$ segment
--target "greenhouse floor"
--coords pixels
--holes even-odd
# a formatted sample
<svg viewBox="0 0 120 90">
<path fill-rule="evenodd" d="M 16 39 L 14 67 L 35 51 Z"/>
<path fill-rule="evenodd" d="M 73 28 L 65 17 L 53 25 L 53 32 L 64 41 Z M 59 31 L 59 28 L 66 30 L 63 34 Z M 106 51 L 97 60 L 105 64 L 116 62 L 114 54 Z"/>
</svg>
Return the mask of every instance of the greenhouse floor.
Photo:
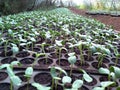
<svg viewBox="0 0 120 90">
<path fill-rule="evenodd" d="M 88 17 L 94 18 L 107 25 L 109 25 L 113 26 L 114 29 L 120 32 L 120 17 L 115 17 L 103 15 L 90 15 L 86 14 L 86 11 L 85 10 L 81 10 L 76 8 L 71 7 L 73 8 L 70 8 L 71 11 L 77 14 Z"/>
</svg>

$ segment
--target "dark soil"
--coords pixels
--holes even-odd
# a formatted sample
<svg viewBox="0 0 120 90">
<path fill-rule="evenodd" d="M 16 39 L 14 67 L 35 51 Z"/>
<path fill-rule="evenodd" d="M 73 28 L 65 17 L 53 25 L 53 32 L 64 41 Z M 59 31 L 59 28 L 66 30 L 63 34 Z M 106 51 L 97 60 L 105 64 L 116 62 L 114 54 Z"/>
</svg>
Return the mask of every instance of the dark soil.
<svg viewBox="0 0 120 90">
<path fill-rule="evenodd" d="M 24 64 L 31 64 L 35 61 L 34 60 L 33 58 L 25 58 L 19 61 L 21 62 L 19 63 Z"/>
<path fill-rule="evenodd" d="M 98 68 L 98 62 L 93 62 L 92 65 L 95 69 L 99 69 L 101 67 L 106 68 L 108 67 L 104 64 L 102 63 Z"/>
<path fill-rule="evenodd" d="M 6 50 L 8 51 L 2 50 L 4 51 L 0 52 L 0 56 L 2 57 L 11 56 L 13 55 L 13 52 L 10 50 Z"/>
<path fill-rule="evenodd" d="M 16 57 L 17 57 L 21 58 L 26 57 L 30 55 L 30 53 L 26 51 L 23 51 L 19 52 L 17 55 L 16 53 Z"/>
<path fill-rule="evenodd" d="M 86 62 L 85 62 L 81 64 L 81 61 L 79 60 L 77 60 L 75 64 L 77 67 L 86 68 L 88 68 L 90 65 Z"/>
<path fill-rule="evenodd" d="M 10 84 L 8 83 L 0 83 L 0 90 L 10 90 Z"/>
<path fill-rule="evenodd" d="M 5 80 L 8 76 L 9 75 L 5 72 L 0 72 L 0 81 Z"/>
<path fill-rule="evenodd" d="M 28 90 L 37 90 L 37 88 L 33 87 L 30 83 L 28 86 L 27 84 L 23 86 L 18 89 L 19 90 L 27 90 L 27 86 L 29 87 Z"/>
<path fill-rule="evenodd" d="M 9 64 L 14 61 L 17 61 L 17 58 L 13 57 L 8 57 L 1 60 L 2 65 L 3 64 L 7 64 L 5 63 Z"/>
<path fill-rule="evenodd" d="M 38 62 L 40 66 L 47 65 L 49 65 L 53 63 L 53 60 L 49 58 L 45 59 L 47 58 L 42 58 L 41 60 L 40 58 Z"/>
<path fill-rule="evenodd" d="M 15 74 L 18 76 L 19 76 L 19 77 L 23 82 L 27 82 L 27 79 L 24 75 L 26 74 L 24 72 L 20 72 Z"/>
<path fill-rule="evenodd" d="M 52 80 L 52 78 L 50 74 L 45 72 L 43 72 L 38 74 L 34 77 L 34 81 L 41 84 L 46 85 L 50 84 Z"/>
<path fill-rule="evenodd" d="M 108 15 L 109 16 L 105 15 L 90 15 L 86 14 L 86 10 L 83 10 L 75 8 L 71 7 L 73 8 L 69 8 L 72 12 L 80 15 L 93 18 L 98 20 L 103 23 L 107 25 L 109 25 L 113 26 L 113 28 L 119 32 L 120 32 L 120 17 L 112 17 Z"/>
<path fill-rule="evenodd" d="M 59 85 L 58 85 L 56 89 L 54 86 L 53 90 L 63 90 L 63 87 Z"/>
<path fill-rule="evenodd" d="M 67 61 L 69 60 L 64 59 L 60 59 L 60 66 L 69 66 L 71 64 Z M 56 63 L 57 63 L 58 66 L 59 64 L 59 60 L 58 59 Z"/>
<path fill-rule="evenodd" d="M 89 83 L 85 81 L 85 85 L 91 86 L 95 86 L 93 85 L 97 84 L 97 80 L 93 77 L 91 76 L 93 80 L 93 81 Z"/>
<path fill-rule="evenodd" d="M 86 61 L 94 61 L 94 58 L 90 56 L 89 58 L 88 55 L 84 55 L 85 62 Z"/>
<path fill-rule="evenodd" d="M 33 47 L 33 48 L 32 50 L 32 46 L 29 50 L 36 52 L 40 52 L 41 50 L 41 49 L 37 47 Z"/>
<path fill-rule="evenodd" d="M 55 59 L 59 57 L 59 53 L 50 53 L 49 57 L 54 58 Z M 62 56 L 62 55 L 61 54 L 61 56 Z"/>
</svg>

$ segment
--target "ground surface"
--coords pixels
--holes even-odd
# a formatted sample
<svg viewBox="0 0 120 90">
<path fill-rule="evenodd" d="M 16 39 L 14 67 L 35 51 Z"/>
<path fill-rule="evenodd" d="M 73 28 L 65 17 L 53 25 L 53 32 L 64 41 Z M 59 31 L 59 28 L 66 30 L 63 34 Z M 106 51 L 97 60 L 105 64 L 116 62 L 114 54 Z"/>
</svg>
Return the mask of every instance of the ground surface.
<svg viewBox="0 0 120 90">
<path fill-rule="evenodd" d="M 82 10 L 74 8 L 70 8 L 70 10 L 74 13 L 84 16 L 93 18 L 98 20 L 103 23 L 107 25 L 109 25 L 113 26 L 114 29 L 120 32 L 120 17 L 114 17 L 103 15 L 90 15 L 86 14 L 86 11 L 84 10 Z"/>
</svg>

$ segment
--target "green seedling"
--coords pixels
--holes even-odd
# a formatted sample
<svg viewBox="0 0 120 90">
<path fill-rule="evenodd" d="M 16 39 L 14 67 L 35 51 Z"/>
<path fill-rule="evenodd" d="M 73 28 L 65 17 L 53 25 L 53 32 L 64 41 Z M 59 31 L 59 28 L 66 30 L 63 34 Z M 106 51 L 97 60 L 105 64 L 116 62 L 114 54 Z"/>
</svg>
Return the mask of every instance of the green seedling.
<svg viewBox="0 0 120 90">
<path fill-rule="evenodd" d="M 116 57 L 115 63 L 115 67 L 116 66 L 120 57 L 120 53 L 118 52 L 117 48 L 114 48 L 114 52 Z"/>
<path fill-rule="evenodd" d="M 61 68 L 59 67 L 51 67 L 50 72 L 50 73 L 52 77 L 52 84 L 51 89 L 53 90 L 54 86 L 54 83 L 55 85 L 55 89 L 56 89 L 58 84 L 58 80 L 61 80 L 60 76 L 59 78 L 58 75 L 56 70 L 58 70 L 60 72 L 59 75 L 59 77 L 62 73 L 66 75 L 67 75 L 67 72 Z M 55 82 L 56 82 L 57 83 L 55 83 Z"/>
<path fill-rule="evenodd" d="M 110 80 L 112 76 L 112 78 L 115 82 L 117 78 L 120 78 L 120 68 L 119 68 L 115 66 L 111 66 L 109 69 L 105 68 L 100 68 L 99 71 L 101 74 L 107 74 L 108 76 L 108 80 Z"/>
<path fill-rule="evenodd" d="M 30 38 L 32 45 L 32 52 L 33 50 L 34 44 L 36 41 L 34 37 Z"/>
<path fill-rule="evenodd" d="M 71 83 L 72 82 L 72 78 L 68 76 L 64 76 L 62 79 L 62 84 L 64 88 L 64 90 L 78 90 L 82 87 L 83 83 L 83 81 L 79 79 L 75 80 L 72 85 L 72 88 L 68 89 L 69 88 L 64 87 L 66 83 Z"/>
<path fill-rule="evenodd" d="M 31 67 L 27 67 L 27 69 L 25 71 L 25 75 L 24 75 L 27 79 L 27 90 L 29 90 L 29 86 L 28 86 L 30 82 L 29 82 L 31 77 L 32 77 L 33 72 L 33 68 Z"/>
<path fill-rule="evenodd" d="M 47 56 L 44 54 L 46 53 L 35 53 L 35 60 L 33 64 L 32 63 L 32 67 L 36 64 L 37 60 L 40 56 L 44 56 L 42 55 Z M 48 57 L 46 57 L 46 58 L 47 58 Z M 47 61 L 46 60 L 46 62 L 47 62 Z"/>
<path fill-rule="evenodd" d="M 19 77 L 15 75 L 13 69 L 14 65 L 19 65 L 21 64 L 17 61 L 13 61 L 13 62 L 10 63 L 12 64 L 4 64 L 0 66 L 0 69 L 2 69 L 6 68 L 8 74 L 10 79 L 10 90 L 14 90 L 13 87 L 13 85 L 20 86 L 22 82 L 22 81 Z"/>
<path fill-rule="evenodd" d="M 87 72 L 85 70 L 81 69 L 79 70 L 83 72 L 83 80 L 84 80 L 89 83 L 93 81 L 93 79 L 89 76 L 91 75 L 87 74 Z"/>
<path fill-rule="evenodd" d="M 115 82 L 111 81 L 105 81 L 100 83 L 101 87 L 95 87 L 91 90 L 107 90 L 105 89 L 111 85 L 115 84 Z M 108 90 L 109 90 L 109 89 L 108 88 Z"/>
<path fill-rule="evenodd" d="M 71 67 L 70 72 L 70 77 L 72 74 L 73 65 L 76 63 L 77 59 L 77 56 L 76 58 L 74 51 L 73 53 L 69 53 L 68 55 L 69 57 L 68 58 L 68 62 L 71 64 L 70 69 Z"/>
<path fill-rule="evenodd" d="M 12 48 L 13 54 L 15 54 L 19 52 L 19 49 L 16 44 L 10 43 L 12 44 Z"/>
<path fill-rule="evenodd" d="M 62 45 L 63 40 L 55 40 L 55 45 L 58 52 L 59 50 L 59 59 L 58 57 L 59 61 L 59 65 L 60 65 L 60 61 L 61 51 L 63 48 L 62 49 L 63 43 Z M 57 52 L 56 55 L 57 57 Z"/>
</svg>

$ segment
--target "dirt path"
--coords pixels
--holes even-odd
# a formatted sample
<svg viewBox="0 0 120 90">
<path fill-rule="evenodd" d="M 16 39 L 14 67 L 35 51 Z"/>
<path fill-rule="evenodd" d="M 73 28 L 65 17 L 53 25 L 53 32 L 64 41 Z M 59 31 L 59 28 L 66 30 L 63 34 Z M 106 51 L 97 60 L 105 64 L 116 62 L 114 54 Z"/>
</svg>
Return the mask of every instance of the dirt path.
<svg viewBox="0 0 120 90">
<path fill-rule="evenodd" d="M 107 25 L 109 25 L 113 26 L 114 29 L 120 32 L 120 17 L 114 17 L 102 15 L 89 15 L 85 13 L 87 11 L 83 10 L 82 10 L 74 8 L 69 8 L 72 12 L 80 15 L 93 18 L 98 20 L 103 23 Z"/>
</svg>

